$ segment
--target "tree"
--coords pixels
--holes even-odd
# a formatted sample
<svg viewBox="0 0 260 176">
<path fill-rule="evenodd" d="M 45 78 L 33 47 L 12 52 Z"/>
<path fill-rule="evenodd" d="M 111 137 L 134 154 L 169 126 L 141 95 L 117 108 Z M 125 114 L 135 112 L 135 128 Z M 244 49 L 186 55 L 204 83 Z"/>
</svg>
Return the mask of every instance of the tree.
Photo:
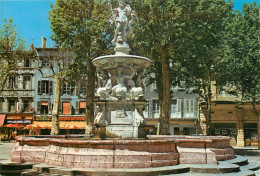
<svg viewBox="0 0 260 176">
<path fill-rule="evenodd" d="M 73 51 L 71 49 L 55 48 L 36 48 L 37 55 L 40 56 L 38 62 L 47 62 L 49 65 L 50 76 L 54 78 L 54 98 L 52 114 L 52 122 L 51 135 L 58 135 L 59 133 L 59 117 L 60 107 L 61 87 L 62 83 L 67 82 L 68 82 L 69 79 L 73 72 L 72 67 L 72 65 L 75 59 L 75 55 Z M 41 68 L 40 66 L 39 68 L 38 68 L 42 74 Z M 51 85 L 52 87 L 52 82 Z"/>
<path fill-rule="evenodd" d="M 228 15 L 232 8 L 231 4 L 223 0 L 212 0 L 208 1 L 200 0 L 145 0 L 141 1 L 135 1 L 133 8 L 137 11 L 139 18 L 139 24 L 135 26 L 137 32 L 135 37 L 138 41 L 133 44 L 138 53 L 142 53 L 146 56 L 153 59 L 155 66 L 151 69 L 156 75 L 157 92 L 159 97 L 160 109 L 160 134 L 169 134 L 170 99 L 171 95 L 170 91 L 170 87 L 176 85 L 186 77 L 186 82 L 187 86 L 195 86 L 207 105 L 207 111 L 210 111 L 211 95 L 211 77 L 218 51 L 220 45 L 221 37 L 220 33 L 223 29 L 222 24 L 223 19 Z M 207 118 L 208 130 L 210 127 L 210 112 Z"/>
<path fill-rule="evenodd" d="M 5 18 L 4 21 L 3 28 L 0 28 L 0 65 L 1 63 L 0 72 L 0 92 L 3 90 L 6 85 L 8 77 L 15 73 L 14 72 L 12 73 L 9 71 L 14 70 L 15 70 L 17 66 L 16 64 L 18 59 L 20 59 L 25 53 L 26 55 L 25 48 L 25 40 L 21 40 L 17 32 L 16 31 L 16 26 L 12 18 L 11 18 L 7 21 Z"/>
<path fill-rule="evenodd" d="M 75 64 L 78 73 L 82 74 L 84 69 L 86 70 L 87 80 L 87 88 L 86 95 L 87 99 L 86 118 L 86 134 L 89 134 L 93 132 L 94 112 L 94 104 L 93 104 L 95 89 L 96 74 L 96 70 L 92 63 L 92 59 L 99 56 L 104 55 L 110 52 L 109 48 L 109 44 L 111 40 L 111 36 L 112 32 L 109 32 L 109 16 L 110 16 L 108 7 L 106 7 L 105 1 L 99 0 L 69 0 L 65 1 L 61 0 L 56 0 L 55 5 L 51 5 L 51 9 L 49 19 L 53 33 L 51 37 L 56 43 L 57 47 L 63 47 L 74 48 L 76 55 L 76 62 L 79 64 Z M 77 77 L 81 77 L 79 74 Z"/>
<path fill-rule="evenodd" d="M 238 94 L 242 94 L 242 100 L 250 101 L 252 102 L 253 110 L 258 118 L 258 123 L 259 149 L 260 147 L 260 122 L 259 109 L 257 109 L 256 104 L 259 103 L 260 97 L 260 73 L 259 46 L 260 48 L 259 39 L 259 28 L 260 24 L 259 17 L 259 7 L 255 2 L 251 4 L 244 3 L 242 7 L 242 12 L 238 11 L 234 11 L 230 17 L 224 22 L 225 30 L 223 44 L 223 55 L 221 61 L 221 67 L 226 66 L 221 71 L 221 77 L 226 78 L 221 81 L 235 87 L 232 93 Z"/>
</svg>

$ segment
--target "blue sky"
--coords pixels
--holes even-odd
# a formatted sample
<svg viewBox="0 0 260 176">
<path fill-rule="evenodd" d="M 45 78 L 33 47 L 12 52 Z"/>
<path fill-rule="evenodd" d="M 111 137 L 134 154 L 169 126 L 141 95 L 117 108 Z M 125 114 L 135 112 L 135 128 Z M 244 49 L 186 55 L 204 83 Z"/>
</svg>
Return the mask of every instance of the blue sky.
<svg viewBox="0 0 260 176">
<path fill-rule="evenodd" d="M 4 18 L 8 19 L 13 17 L 15 23 L 17 27 L 17 31 L 22 39 L 25 38 L 27 43 L 33 43 L 35 47 L 40 47 L 41 43 L 41 37 L 43 36 L 47 38 L 47 47 L 53 47 L 54 43 L 49 37 L 51 35 L 51 31 L 49 21 L 47 18 L 48 16 L 48 12 L 50 9 L 50 2 L 54 3 L 56 0 L 0 0 L 0 24 L 2 28 L 3 20 Z M 250 3 L 254 1 L 260 2 L 257 0 L 234 0 L 234 8 L 241 10 L 241 5 L 242 7 L 243 2 Z"/>
</svg>

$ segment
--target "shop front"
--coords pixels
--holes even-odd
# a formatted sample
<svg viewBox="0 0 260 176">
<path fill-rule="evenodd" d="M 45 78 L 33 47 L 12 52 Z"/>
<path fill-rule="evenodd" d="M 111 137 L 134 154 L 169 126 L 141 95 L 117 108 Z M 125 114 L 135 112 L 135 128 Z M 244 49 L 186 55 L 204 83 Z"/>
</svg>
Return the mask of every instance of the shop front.
<svg viewBox="0 0 260 176">
<path fill-rule="evenodd" d="M 230 143 L 232 146 L 236 146 L 237 144 L 237 130 L 236 123 L 213 123 L 214 134 L 213 132 L 213 134 L 217 136 L 221 135 L 222 136 L 229 136 L 231 139 Z"/>
<path fill-rule="evenodd" d="M 60 116 L 59 119 L 59 127 L 60 129 L 59 134 L 84 134 L 85 132 L 86 124 L 85 120 L 85 116 Z M 37 116 L 34 122 L 34 125 L 36 125 L 40 127 L 40 131 L 39 131 L 41 135 L 50 135 L 51 130 L 52 126 L 52 121 L 51 116 L 47 117 L 45 117 Z"/>
<path fill-rule="evenodd" d="M 27 135 L 27 131 L 25 130 L 24 129 L 25 126 L 32 124 L 33 120 L 33 114 L 28 114 L 16 113 L 14 114 L 6 114 L 6 119 L 3 127 L 4 131 L 4 136 L 5 134 L 6 138 L 13 139 L 18 135 Z"/>
<path fill-rule="evenodd" d="M 257 127 L 257 123 L 244 123 L 244 132 L 245 146 L 258 146 L 258 142 Z"/>
</svg>

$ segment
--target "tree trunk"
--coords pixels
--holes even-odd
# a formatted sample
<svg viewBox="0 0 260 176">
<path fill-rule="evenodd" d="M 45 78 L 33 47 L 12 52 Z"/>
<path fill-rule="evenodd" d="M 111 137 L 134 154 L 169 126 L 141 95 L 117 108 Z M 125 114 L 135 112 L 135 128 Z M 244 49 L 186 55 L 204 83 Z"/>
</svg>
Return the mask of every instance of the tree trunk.
<svg viewBox="0 0 260 176">
<path fill-rule="evenodd" d="M 60 104 L 61 90 L 61 79 L 57 76 L 55 76 L 54 79 L 55 83 L 54 87 L 55 87 L 54 97 L 54 101 L 52 115 L 52 124 L 51 135 L 58 135 L 59 133 L 59 112 L 60 106 L 59 108 Z"/>
<path fill-rule="evenodd" d="M 210 80 L 210 85 L 209 83 L 207 94 L 208 92 L 207 98 L 208 96 L 207 101 L 207 123 L 206 121 L 207 125 L 207 134 L 208 136 L 212 135 L 212 131 L 211 116 L 211 105 L 212 101 L 211 92 L 212 91 L 211 88 L 211 82 Z"/>
<path fill-rule="evenodd" d="M 258 116 L 258 122 L 257 126 L 258 136 L 258 148 L 260 151 L 260 116 Z"/>
<path fill-rule="evenodd" d="M 169 127 L 170 108 L 171 101 L 170 100 L 170 70 L 169 65 L 166 54 L 162 54 L 162 61 L 161 59 L 162 65 L 162 98 L 160 101 L 160 108 L 161 106 L 160 113 L 160 134 L 162 135 L 166 135 L 170 134 Z"/>
<path fill-rule="evenodd" d="M 93 134 L 94 130 L 94 106 L 93 102 L 95 93 L 95 84 L 96 76 L 95 78 L 96 69 L 93 65 L 91 60 L 89 58 L 88 65 L 88 77 L 87 81 L 86 98 L 87 96 L 86 103 L 87 101 L 86 110 L 86 127 L 85 134 Z"/>
</svg>

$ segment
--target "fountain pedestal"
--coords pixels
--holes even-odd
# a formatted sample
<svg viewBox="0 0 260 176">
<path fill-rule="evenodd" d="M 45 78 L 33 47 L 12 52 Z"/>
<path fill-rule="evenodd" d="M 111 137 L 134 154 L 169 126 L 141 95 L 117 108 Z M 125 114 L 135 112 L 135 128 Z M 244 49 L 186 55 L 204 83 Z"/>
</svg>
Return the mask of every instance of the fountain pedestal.
<svg viewBox="0 0 260 176">
<path fill-rule="evenodd" d="M 106 132 L 107 136 L 114 137 L 127 137 L 138 138 L 138 129 L 139 125 L 143 122 L 143 116 L 142 111 L 145 106 L 146 106 L 147 102 L 143 101 L 107 101 L 103 102 L 95 102 L 95 105 L 98 107 L 99 111 L 95 117 L 100 118 L 98 122 L 100 126 L 105 126 L 106 128 Z"/>
<path fill-rule="evenodd" d="M 117 43 L 115 49 L 116 53 L 113 55 L 102 56 L 93 60 L 93 65 L 97 67 L 99 82 L 99 87 L 97 90 L 95 105 L 96 106 L 95 121 L 96 125 L 105 127 L 107 136 L 114 137 L 123 137 L 138 138 L 138 128 L 144 119 L 143 112 L 144 109 L 147 104 L 143 97 L 144 86 L 142 80 L 143 73 L 146 68 L 152 65 L 152 63 L 150 59 L 143 57 L 129 54 L 130 49 L 127 43 L 121 44 Z"/>
</svg>

